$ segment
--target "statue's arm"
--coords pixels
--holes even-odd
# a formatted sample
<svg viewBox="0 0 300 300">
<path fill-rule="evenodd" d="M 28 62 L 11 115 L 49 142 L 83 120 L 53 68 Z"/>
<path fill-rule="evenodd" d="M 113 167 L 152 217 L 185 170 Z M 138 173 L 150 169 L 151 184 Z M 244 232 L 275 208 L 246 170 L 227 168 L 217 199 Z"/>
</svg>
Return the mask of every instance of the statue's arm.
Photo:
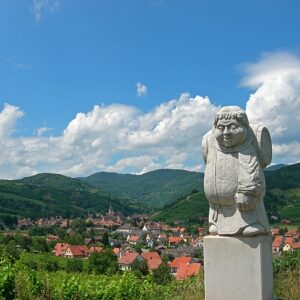
<svg viewBox="0 0 300 300">
<path fill-rule="evenodd" d="M 207 161 L 208 151 L 208 147 L 209 139 L 212 133 L 210 130 L 209 132 L 208 132 L 203 136 L 202 143 L 202 151 L 203 159 L 206 165 Z"/>
</svg>

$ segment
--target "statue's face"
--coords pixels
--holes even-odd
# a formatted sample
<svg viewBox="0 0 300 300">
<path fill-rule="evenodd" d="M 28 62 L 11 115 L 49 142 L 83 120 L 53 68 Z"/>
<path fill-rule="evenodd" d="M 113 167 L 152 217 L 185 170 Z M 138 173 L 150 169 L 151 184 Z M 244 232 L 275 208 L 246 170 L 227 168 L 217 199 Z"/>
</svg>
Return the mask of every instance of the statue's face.
<svg viewBox="0 0 300 300">
<path fill-rule="evenodd" d="M 228 148 L 232 148 L 242 144 L 245 140 L 247 135 L 247 128 L 240 122 L 234 119 L 229 120 L 223 119 L 218 121 L 215 131 L 215 136 L 219 144 L 223 146 Z"/>
</svg>

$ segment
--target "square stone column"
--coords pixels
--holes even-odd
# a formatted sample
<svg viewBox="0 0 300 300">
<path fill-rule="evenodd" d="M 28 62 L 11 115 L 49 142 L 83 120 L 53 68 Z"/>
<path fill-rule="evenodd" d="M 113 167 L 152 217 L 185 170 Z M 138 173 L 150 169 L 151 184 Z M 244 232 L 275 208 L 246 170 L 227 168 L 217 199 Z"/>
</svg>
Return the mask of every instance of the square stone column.
<svg viewBox="0 0 300 300">
<path fill-rule="evenodd" d="M 210 236 L 204 237 L 204 265 L 205 287 L 205 300 L 269 300 L 273 299 L 273 282 L 272 259 L 271 236 L 267 235 L 260 235 L 258 236 L 248 237 L 238 236 L 234 237 L 226 236 Z"/>
</svg>

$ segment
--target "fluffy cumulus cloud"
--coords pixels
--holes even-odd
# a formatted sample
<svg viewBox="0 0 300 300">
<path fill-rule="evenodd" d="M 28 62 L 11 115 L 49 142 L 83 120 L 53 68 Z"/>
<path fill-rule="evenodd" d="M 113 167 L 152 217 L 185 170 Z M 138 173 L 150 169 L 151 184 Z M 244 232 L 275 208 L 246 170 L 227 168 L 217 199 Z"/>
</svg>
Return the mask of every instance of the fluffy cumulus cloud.
<svg viewBox="0 0 300 300">
<path fill-rule="evenodd" d="M 215 113 L 220 107 L 215 105 L 206 97 L 197 96 L 192 97 L 188 94 L 182 94 L 179 98 L 168 101 L 145 113 L 132 106 L 114 104 L 110 105 L 94 106 L 91 111 L 78 113 L 69 123 L 60 136 L 52 136 L 48 128 L 42 127 L 36 130 L 36 134 L 30 137 L 21 137 L 15 134 L 18 120 L 24 116 L 21 109 L 6 103 L 0 113 L 0 144 L 1 148 L 0 167 L 0 178 L 18 178 L 42 172 L 50 172 L 63 174 L 71 176 L 82 176 L 101 171 L 134 173 L 138 174 L 161 168 L 181 168 L 189 170 L 203 170 L 203 164 L 201 156 L 201 138 L 210 129 Z M 270 129 L 273 141 L 274 163 L 293 163 L 300 160 L 300 137 L 298 126 L 300 119 L 300 59 L 295 55 L 288 53 L 272 53 L 264 55 L 255 63 L 245 65 L 246 74 L 242 84 L 254 90 L 247 102 L 246 109 L 251 123 L 262 123 Z"/>
<path fill-rule="evenodd" d="M 136 85 L 136 90 L 138 98 L 139 97 L 148 95 L 147 94 L 147 87 L 146 85 L 141 83 L 142 82 L 138 82 Z"/>
<path fill-rule="evenodd" d="M 254 93 L 250 95 L 246 108 L 250 120 L 255 123 L 262 123 L 268 127 L 272 136 L 274 157 L 273 162 L 278 163 L 278 162 L 287 163 L 295 162 L 300 160 L 300 135 L 299 131 L 300 117 L 300 58 L 294 54 L 283 52 L 265 53 L 256 63 L 246 64 L 245 69 L 246 75 L 242 83 L 245 86 L 255 89 Z"/>
<path fill-rule="evenodd" d="M 200 96 L 192 97 L 188 94 L 183 94 L 177 99 L 171 100 L 156 107 L 151 112 L 143 113 L 134 107 L 123 105 L 94 106 L 90 112 L 77 114 L 64 130 L 62 136 L 44 136 L 45 128 L 39 128 L 37 136 L 27 137 L 14 137 L 13 132 L 17 121 L 24 113 L 18 108 L 6 104 L 0 116 L 0 129 L 2 149 L 2 160 L 0 160 L 0 178 L 15 178 L 42 172 L 50 172 L 59 173 L 71 176 L 78 176 L 87 175 L 102 170 L 113 172 L 127 172 L 139 174 L 160 168 L 186 168 L 192 170 L 201 170 L 201 137 L 209 129 L 211 121 L 218 107 L 212 104 L 209 99 Z"/>
</svg>

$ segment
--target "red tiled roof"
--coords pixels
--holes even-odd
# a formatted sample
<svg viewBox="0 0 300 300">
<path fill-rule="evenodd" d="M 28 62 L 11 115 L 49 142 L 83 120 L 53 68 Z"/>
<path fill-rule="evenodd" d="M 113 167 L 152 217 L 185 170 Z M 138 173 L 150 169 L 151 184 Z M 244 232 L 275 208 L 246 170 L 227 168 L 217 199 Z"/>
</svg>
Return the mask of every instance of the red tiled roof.
<svg viewBox="0 0 300 300">
<path fill-rule="evenodd" d="M 56 256 L 62 256 L 65 252 L 66 250 L 70 245 L 66 243 L 57 243 L 54 248 L 53 252 L 55 255 Z"/>
<path fill-rule="evenodd" d="M 191 263 L 193 264 L 185 263 L 180 263 L 178 269 L 176 276 L 176 278 L 177 280 L 184 279 L 191 276 L 195 276 L 199 274 L 201 268 L 201 264 L 199 263 Z"/>
<path fill-rule="evenodd" d="M 156 259 L 160 259 L 160 257 L 158 253 L 156 252 L 143 252 L 145 253 L 141 253 L 141 255 L 145 260 Z"/>
<path fill-rule="evenodd" d="M 147 261 L 148 268 L 150 271 L 158 268 L 162 263 L 162 259 L 161 258 L 157 259 L 156 258 L 148 260 Z"/>
<path fill-rule="evenodd" d="M 293 241 L 294 243 L 294 238 L 292 237 L 286 237 L 285 239 L 285 243 L 284 241 L 285 245 L 290 244 L 288 245 L 292 245 Z"/>
<path fill-rule="evenodd" d="M 140 239 L 139 236 L 134 236 L 134 235 L 130 237 L 129 242 L 136 242 Z"/>
<path fill-rule="evenodd" d="M 183 242 L 183 238 L 181 237 L 176 237 L 172 236 L 167 240 L 169 240 L 169 244 L 177 244 L 181 242 L 182 240 Z"/>
<path fill-rule="evenodd" d="M 295 242 L 291 245 L 293 249 L 300 249 L 300 242 Z"/>
<path fill-rule="evenodd" d="M 184 263 L 190 263 L 190 262 L 192 258 L 190 257 L 179 257 L 175 258 L 172 262 L 170 262 L 169 266 L 172 268 L 178 268 L 179 266 L 179 264 Z"/>
<path fill-rule="evenodd" d="M 121 249 L 122 248 L 118 248 L 116 247 L 111 250 L 113 251 L 115 255 L 118 255 Z"/>
<path fill-rule="evenodd" d="M 138 253 L 134 252 L 126 252 L 123 256 L 118 259 L 119 264 L 124 264 L 129 265 L 133 263 L 137 257 L 138 255 Z"/>
<path fill-rule="evenodd" d="M 71 252 L 73 256 L 87 256 L 89 252 L 89 250 L 87 246 L 85 245 L 70 245 L 68 248 Z"/>
<path fill-rule="evenodd" d="M 281 247 L 283 240 L 283 236 L 276 236 L 272 244 L 273 249 L 274 248 L 278 248 Z"/>
<path fill-rule="evenodd" d="M 104 248 L 100 247 L 93 246 L 89 248 L 89 252 L 91 253 L 98 252 L 96 253 L 100 253 L 104 250 L 102 249 Z"/>
</svg>

